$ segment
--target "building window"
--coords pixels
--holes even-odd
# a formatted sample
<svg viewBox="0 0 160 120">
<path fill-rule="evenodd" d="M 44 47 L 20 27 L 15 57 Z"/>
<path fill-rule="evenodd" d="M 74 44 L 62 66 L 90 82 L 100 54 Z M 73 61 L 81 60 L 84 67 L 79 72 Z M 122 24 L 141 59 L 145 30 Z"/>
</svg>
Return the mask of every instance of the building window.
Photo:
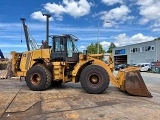
<svg viewBox="0 0 160 120">
<path fill-rule="evenodd" d="M 142 47 L 140 47 L 140 52 L 142 52 Z"/>
<path fill-rule="evenodd" d="M 151 46 L 148 46 L 148 51 L 152 50 L 151 49 Z"/>
<path fill-rule="evenodd" d="M 135 53 L 139 52 L 139 48 L 133 48 L 133 53 Z"/>
<path fill-rule="evenodd" d="M 136 51 L 134 47 L 133 49 L 133 53 L 137 52 Z"/>
<path fill-rule="evenodd" d="M 130 53 L 133 53 L 133 49 L 130 49 Z"/>
<path fill-rule="evenodd" d="M 147 46 L 141 47 L 130 49 L 130 53 L 134 53 L 148 51 L 154 51 L 155 50 L 155 46 L 153 45 L 151 46 Z"/>
<path fill-rule="evenodd" d="M 143 48 L 132 48 L 134 49 L 130 49 L 130 53 L 134 53 L 141 52 L 139 51 Z"/>
<path fill-rule="evenodd" d="M 146 51 L 145 50 L 145 47 L 142 47 L 142 52 Z"/>
<path fill-rule="evenodd" d="M 135 48 L 135 52 L 137 52 L 137 48 Z"/>
<path fill-rule="evenodd" d="M 148 46 L 145 46 L 145 51 L 148 51 Z"/>
<path fill-rule="evenodd" d="M 140 52 L 140 48 L 137 48 L 137 52 Z"/>
<path fill-rule="evenodd" d="M 155 46 L 151 46 L 151 51 L 154 51 L 155 50 Z"/>
</svg>

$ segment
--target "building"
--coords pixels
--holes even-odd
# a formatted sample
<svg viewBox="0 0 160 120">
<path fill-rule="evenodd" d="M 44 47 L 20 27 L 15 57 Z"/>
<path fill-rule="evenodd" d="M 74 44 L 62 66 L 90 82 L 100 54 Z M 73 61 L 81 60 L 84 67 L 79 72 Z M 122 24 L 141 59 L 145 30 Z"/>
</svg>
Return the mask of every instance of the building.
<svg viewBox="0 0 160 120">
<path fill-rule="evenodd" d="M 146 63 L 144 62 L 149 63 L 155 61 L 160 61 L 160 40 L 159 38 L 157 39 L 153 39 L 155 40 L 151 41 L 140 43 L 124 46 L 115 48 L 112 50 L 112 55 L 113 53 L 115 63 L 122 64 L 122 63 L 129 64 Z"/>
<path fill-rule="evenodd" d="M 104 62 L 108 61 L 110 54 L 111 53 L 104 53 L 104 56 L 103 61 L 106 61 Z"/>
</svg>

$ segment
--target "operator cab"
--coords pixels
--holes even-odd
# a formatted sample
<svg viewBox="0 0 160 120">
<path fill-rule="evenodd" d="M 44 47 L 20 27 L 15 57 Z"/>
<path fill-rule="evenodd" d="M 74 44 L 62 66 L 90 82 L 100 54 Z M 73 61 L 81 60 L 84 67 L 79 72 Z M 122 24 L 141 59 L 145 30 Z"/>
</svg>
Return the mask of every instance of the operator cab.
<svg viewBox="0 0 160 120">
<path fill-rule="evenodd" d="M 78 50 L 75 45 L 75 43 L 78 39 L 78 38 L 72 35 L 68 34 L 63 34 L 65 35 L 57 35 L 51 36 L 53 41 L 51 56 L 52 61 L 55 61 L 53 62 L 58 61 L 56 62 L 60 61 L 73 62 L 75 63 L 76 61 L 76 64 L 79 60 L 79 54 Z"/>
</svg>

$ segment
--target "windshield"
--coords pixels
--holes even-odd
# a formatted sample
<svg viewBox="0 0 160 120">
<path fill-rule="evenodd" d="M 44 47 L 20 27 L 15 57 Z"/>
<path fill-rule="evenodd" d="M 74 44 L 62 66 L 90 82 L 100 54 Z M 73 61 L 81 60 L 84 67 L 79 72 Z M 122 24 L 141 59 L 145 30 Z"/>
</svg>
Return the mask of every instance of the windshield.
<svg viewBox="0 0 160 120">
<path fill-rule="evenodd" d="M 69 38 L 68 36 L 67 45 L 68 50 L 69 48 L 73 48 L 72 49 L 74 53 L 78 53 L 78 50 L 76 46 L 76 42 L 78 39 L 78 38 L 72 35 L 71 34 Z M 68 47 L 68 45 L 69 45 L 69 46 Z"/>
<path fill-rule="evenodd" d="M 70 53 L 79 53 L 78 48 L 77 50 L 76 44 L 75 44 L 78 39 L 78 38 L 72 35 L 67 34 L 63 34 L 61 35 L 53 35 L 53 39 L 52 37 L 53 41 L 53 47 L 54 51 L 66 51 L 66 50 Z"/>
</svg>

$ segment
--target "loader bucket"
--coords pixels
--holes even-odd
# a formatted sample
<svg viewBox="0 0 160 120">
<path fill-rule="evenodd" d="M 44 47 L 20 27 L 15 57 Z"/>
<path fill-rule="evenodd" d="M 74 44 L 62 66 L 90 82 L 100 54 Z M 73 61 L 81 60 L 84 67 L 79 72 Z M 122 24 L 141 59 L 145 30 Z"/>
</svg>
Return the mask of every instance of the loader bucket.
<svg viewBox="0 0 160 120">
<path fill-rule="evenodd" d="M 132 95 L 139 96 L 148 97 L 152 97 L 151 93 L 148 90 L 140 73 L 139 68 L 135 67 L 130 67 L 123 69 L 118 72 L 116 79 L 117 80 L 119 84 L 119 88 L 123 91 L 124 91 Z"/>
<path fill-rule="evenodd" d="M 147 97 L 152 97 L 151 93 L 149 92 L 140 73 L 140 71 L 135 69 L 131 69 L 129 70 L 127 69 L 123 71 L 124 77 L 124 81 L 125 79 L 124 84 L 124 90 L 128 93 L 132 95 Z"/>
</svg>

